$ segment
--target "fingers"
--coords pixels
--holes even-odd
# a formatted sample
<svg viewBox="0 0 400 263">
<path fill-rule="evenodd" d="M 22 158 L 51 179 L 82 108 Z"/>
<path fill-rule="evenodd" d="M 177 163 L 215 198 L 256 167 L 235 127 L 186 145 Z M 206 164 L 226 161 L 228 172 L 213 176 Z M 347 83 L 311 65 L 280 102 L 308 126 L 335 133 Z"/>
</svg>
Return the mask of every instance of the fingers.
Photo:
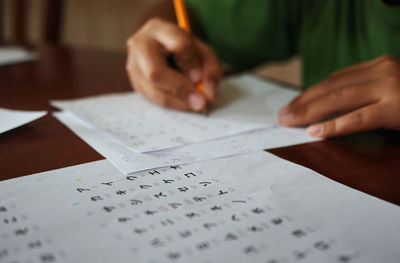
<svg viewBox="0 0 400 263">
<path fill-rule="evenodd" d="M 331 116 L 334 114 L 350 112 L 338 118 L 309 126 L 308 132 L 311 136 L 327 138 L 351 133 L 379 128 L 398 129 L 400 126 L 400 120 L 399 116 L 400 108 L 400 62 L 397 58 L 390 56 L 382 56 L 380 58 L 351 67 L 335 73 L 331 77 L 317 85 L 303 95 L 298 97 L 280 111 L 280 124 L 287 126 L 293 126 L 309 124 Z"/>
<path fill-rule="evenodd" d="M 220 65 L 213 51 L 207 45 L 200 41 L 196 39 L 196 44 L 198 48 L 200 56 L 202 67 L 202 79 L 203 89 L 204 93 L 207 98 L 212 104 L 216 104 L 218 101 L 218 97 L 216 88 L 223 75 L 222 67 Z"/>
<path fill-rule="evenodd" d="M 289 107 L 297 107 L 329 92 L 348 86 L 358 85 L 375 80 L 383 76 L 381 75 L 385 73 L 385 66 L 383 65 L 382 70 L 376 70 L 376 66 L 380 64 L 385 64 L 385 63 L 394 59 L 392 56 L 384 55 L 373 60 L 369 61 L 359 64 L 351 66 L 341 70 L 335 72 L 329 77 L 325 80 L 313 86 L 306 91 L 301 95 L 292 100 Z"/>
<path fill-rule="evenodd" d="M 383 111 L 382 105 L 376 104 L 371 104 L 342 116 L 333 120 L 313 125 L 307 128 L 307 132 L 314 137 L 326 138 L 348 134 L 360 131 L 364 131 L 376 129 L 381 127 L 384 121 L 380 116 Z"/>
<path fill-rule="evenodd" d="M 377 84 L 373 82 L 371 84 L 349 87 L 336 90 L 321 96 L 313 100 L 298 107 L 288 108 L 280 112 L 280 123 L 285 126 L 300 126 L 319 121 L 334 114 L 347 112 L 366 105 L 376 102 L 379 98 L 374 88 Z"/>
<path fill-rule="evenodd" d="M 155 88 L 156 89 L 143 89 L 141 93 L 148 99 L 152 101 L 160 106 L 180 111 L 194 110 L 189 107 L 189 104 L 185 102 L 180 99 L 160 90 Z"/>
<path fill-rule="evenodd" d="M 351 73 L 346 74 L 342 74 L 336 77 L 331 77 L 317 84 L 306 91 L 301 95 L 297 97 L 290 103 L 290 107 L 295 108 L 307 103 L 319 97 L 346 87 L 359 85 L 370 82 L 374 81 L 378 78 L 377 76 L 377 72 L 372 69 L 365 69 L 367 70 L 354 71 Z"/>
<path fill-rule="evenodd" d="M 144 78 L 134 78 L 134 84 L 138 92 L 140 92 L 145 97 L 151 101 L 159 105 L 160 106 L 176 110 L 182 111 L 193 110 L 188 101 L 185 101 L 170 94 L 161 89 L 160 90 L 157 86 L 153 86 L 151 82 Z"/>
<path fill-rule="evenodd" d="M 361 70 L 374 66 L 379 63 L 389 58 L 391 56 L 387 55 L 384 55 L 372 60 L 350 66 L 332 73 L 331 77 L 337 77 L 344 74 L 351 73 L 351 72 Z"/>
<path fill-rule="evenodd" d="M 174 24 L 162 21 L 162 28 L 157 21 L 151 26 L 155 27 L 153 35 L 156 40 L 165 48 L 168 53 L 173 54 L 174 61 L 180 70 L 194 82 L 192 83 L 197 83 L 201 81 L 202 75 L 199 54 L 193 39 L 190 34 L 181 29 Z"/>
<path fill-rule="evenodd" d="M 158 30 L 155 34 L 155 38 L 165 47 L 167 51 L 173 53 L 175 63 L 184 74 L 190 78 L 193 83 L 197 83 L 202 82 L 204 94 L 207 100 L 213 104 L 217 102 L 217 97 L 216 88 L 218 83 L 222 76 L 222 70 L 214 53 L 209 47 L 199 40 L 191 36 L 173 24 L 167 23 L 162 30 Z"/>
<path fill-rule="evenodd" d="M 182 103 L 186 104 L 186 110 L 190 109 L 194 111 L 201 111 L 205 109 L 206 105 L 206 101 L 203 95 L 197 90 L 192 82 L 184 76 L 175 70 L 168 67 L 164 58 L 158 55 L 160 53 L 156 52 L 157 47 L 157 42 L 150 41 L 142 45 L 136 45 L 134 52 L 135 60 L 137 65 L 135 77 L 141 80 L 141 92 L 160 105 L 177 109 L 182 109 L 180 104 Z M 178 99 L 181 102 L 176 107 L 170 103 L 176 102 Z M 173 100 L 163 98 L 167 95 L 167 97 L 174 97 L 177 98 Z M 162 95 L 162 98 L 157 98 L 156 95 Z"/>
<path fill-rule="evenodd" d="M 136 33 L 127 41 L 128 53 L 127 70 L 132 86 L 146 97 L 160 105 L 171 108 L 198 111 L 204 111 L 209 103 L 213 104 L 217 101 L 216 86 L 222 75 L 222 71 L 212 50 L 199 40 L 193 37 L 179 28 L 174 24 L 157 19 L 153 19 L 148 22 Z M 173 69 L 166 59 L 172 55 L 179 70 Z M 201 82 L 203 85 L 202 92 L 199 92 L 196 87 Z"/>
</svg>

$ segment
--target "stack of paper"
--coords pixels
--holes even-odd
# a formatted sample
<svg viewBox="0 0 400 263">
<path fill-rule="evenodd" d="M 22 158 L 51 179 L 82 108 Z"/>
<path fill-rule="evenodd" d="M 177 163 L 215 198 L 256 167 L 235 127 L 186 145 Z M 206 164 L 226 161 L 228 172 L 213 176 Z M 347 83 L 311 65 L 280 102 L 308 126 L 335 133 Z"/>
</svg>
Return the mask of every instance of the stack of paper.
<svg viewBox="0 0 400 263">
<path fill-rule="evenodd" d="M 58 118 L 119 168 L 124 174 L 105 160 L 0 182 L 0 262 L 144 262 L 148 263 L 181 262 L 207 263 L 222 262 L 258 262 L 262 263 L 317 262 L 380 262 L 397 263 L 400 256 L 398 245 L 400 241 L 400 211 L 398 207 L 336 183 L 312 171 L 259 150 L 311 141 L 303 129 L 290 129 L 278 127 L 276 118 L 278 109 L 290 101 L 297 94 L 246 75 L 225 80 L 221 87 L 222 105 L 208 116 L 171 111 L 153 105 L 136 93 L 114 94 L 70 101 L 60 101 L 52 103 L 65 111 L 55 114 Z M 28 113 L 0 110 L 0 124 L 4 131 L 41 116 L 45 113 Z"/>
<path fill-rule="evenodd" d="M 219 90 L 222 97 L 222 103 L 218 108 L 207 116 L 193 113 L 178 112 L 161 108 L 147 101 L 139 94 L 127 93 L 106 95 L 69 101 L 55 101 L 51 104 L 63 110 L 55 116 L 65 124 L 90 145 L 114 164 L 124 173 L 129 173 L 152 168 L 193 162 L 256 151 L 268 148 L 278 147 L 313 141 L 302 129 L 291 129 L 279 127 L 277 123 L 277 114 L 278 110 L 296 96 L 297 92 L 280 87 L 247 75 L 226 79 L 221 85 Z"/>
</svg>

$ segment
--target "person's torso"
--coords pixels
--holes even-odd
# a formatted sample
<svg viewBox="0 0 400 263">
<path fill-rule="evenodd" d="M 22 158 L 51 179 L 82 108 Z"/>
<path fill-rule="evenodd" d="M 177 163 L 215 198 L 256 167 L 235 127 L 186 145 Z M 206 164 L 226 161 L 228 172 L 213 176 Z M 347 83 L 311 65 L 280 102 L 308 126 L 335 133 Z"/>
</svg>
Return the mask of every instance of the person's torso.
<svg viewBox="0 0 400 263">
<path fill-rule="evenodd" d="M 350 65 L 373 59 L 384 54 L 389 54 L 400 58 L 400 7 L 392 7 L 388 6 L 381 0 L 327 0 L 323 1 L 316 0 L 312 1 L 302 1 L 300 14 L 301 25 L 298 42 L 298 50 L 303 62 L 303 86 L 308 87 L 326 78 L 334 71 Z"/>
</svg>

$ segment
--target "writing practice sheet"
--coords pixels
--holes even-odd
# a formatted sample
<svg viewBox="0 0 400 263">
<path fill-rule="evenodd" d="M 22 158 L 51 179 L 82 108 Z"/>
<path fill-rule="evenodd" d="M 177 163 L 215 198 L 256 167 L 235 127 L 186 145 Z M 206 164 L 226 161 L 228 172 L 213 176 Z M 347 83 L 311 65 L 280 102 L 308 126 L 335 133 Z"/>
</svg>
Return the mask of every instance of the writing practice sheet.
<svg viewBox="0 0 400 263">
<path fill-rule="evenodd" d="M 44 111 L 27 111 L 11 110 L 3 108 L 0 108 L 0 133 L 2 133 L 15 128 L 23 125 L 30 122 L 42 117 L 48 112 Z"/>
<path fill-rule="evenodd" d="M 190 164 L 149 170 L 127 176 L 122 174 L 106 160 L 90 163 L 0 182 L 0 262 L 140 262 L 147 263 L 170 262 L 260 262 L 264 263 L 301 262 L 377 262 L 396 263 L 400 256 L 398 245 L 400 241 L 400 208 L 393 205 L 334 182 L 310 170 L 264 152 L 250 154 Z"/>
<path fill-rule="evenodd" d="M 144 98 L 140 94 L 128 93 L 105 95 L 68 101 L 52 101 L 53 105 L 63 110 L 68 111 L 90 124 L 98 130 L 111 136 L 132 150 L 142 153 L 172 148 L 194 143 L 225 137 L 249 131 L 273 126 L 276 122 L 278 110 L 298 94 L 294 91 L 280 88 L 256 78 L 245 75 L 227 79 L 220 85 L 221 105 L 207 116 L 200 114 L 169 110 L 156 106 Z"/>
<path fill-rule="evenodd" d="M 30 52 L 22 48 L 16 47 L 0 47 L 0 66 L 8 65 L 18 63 L 30 61 L 38 59 L 36 53 L 32 52 Z"/>
<path fill-rule="evenodd" d="M 55 113 L 55 117 L 106 158 L 124 173 L 127 174 L 148 169 L 195 162 L 205 160 L 246 153 L 267 149 L 315 141 L 318 140 L 307 135 L 305 129 L 286 128 L 277 126 L 245 133 L 224 138 L 200 143 L 187 145 L 182 147 L 153 152 L 142 154 L 132 151 L 128 148 L 110 137 L 100 132 L 89 124 L 81 120 L 69 112 Z"/>
</svg>

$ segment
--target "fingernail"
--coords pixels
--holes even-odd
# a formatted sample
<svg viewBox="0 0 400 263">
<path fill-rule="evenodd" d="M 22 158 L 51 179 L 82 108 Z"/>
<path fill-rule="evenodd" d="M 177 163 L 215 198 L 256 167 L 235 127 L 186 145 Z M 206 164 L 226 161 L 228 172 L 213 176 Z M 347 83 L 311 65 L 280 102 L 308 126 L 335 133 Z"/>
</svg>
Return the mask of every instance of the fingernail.
<svg viewBox="0 0 400 263">
<path fill-rule="evenodd" d="M 308 134 L 313 137 L 320 137 L 322 133 L 322 125 L 313 125 L 307 128 L 307 130 Z"/>
<path fill-rule="evenodd" d="M 203 96 L 200 94 L 196 92 L 191 94 L 190 93 L 188 100 L 190 108 L 195 111 L 199 111 L 204 108 L 205 101 Z"/>
<path fill-rule="evenodd" d="M 280 110 L 279 113 L 279 121 L 283 123 L 284 123 L 288 122 L 293 119 L 294 115 L 290 110 L 288 106 L 286 106 Z"/>
<path fill-rule="evenodd" d="M 193 83 L 197 83 L 200 82 L 201 78 L 201 71 L 198 69 L 191 69 L 188 74 L 189 76 L 189 77 Z"/>
</svg>

